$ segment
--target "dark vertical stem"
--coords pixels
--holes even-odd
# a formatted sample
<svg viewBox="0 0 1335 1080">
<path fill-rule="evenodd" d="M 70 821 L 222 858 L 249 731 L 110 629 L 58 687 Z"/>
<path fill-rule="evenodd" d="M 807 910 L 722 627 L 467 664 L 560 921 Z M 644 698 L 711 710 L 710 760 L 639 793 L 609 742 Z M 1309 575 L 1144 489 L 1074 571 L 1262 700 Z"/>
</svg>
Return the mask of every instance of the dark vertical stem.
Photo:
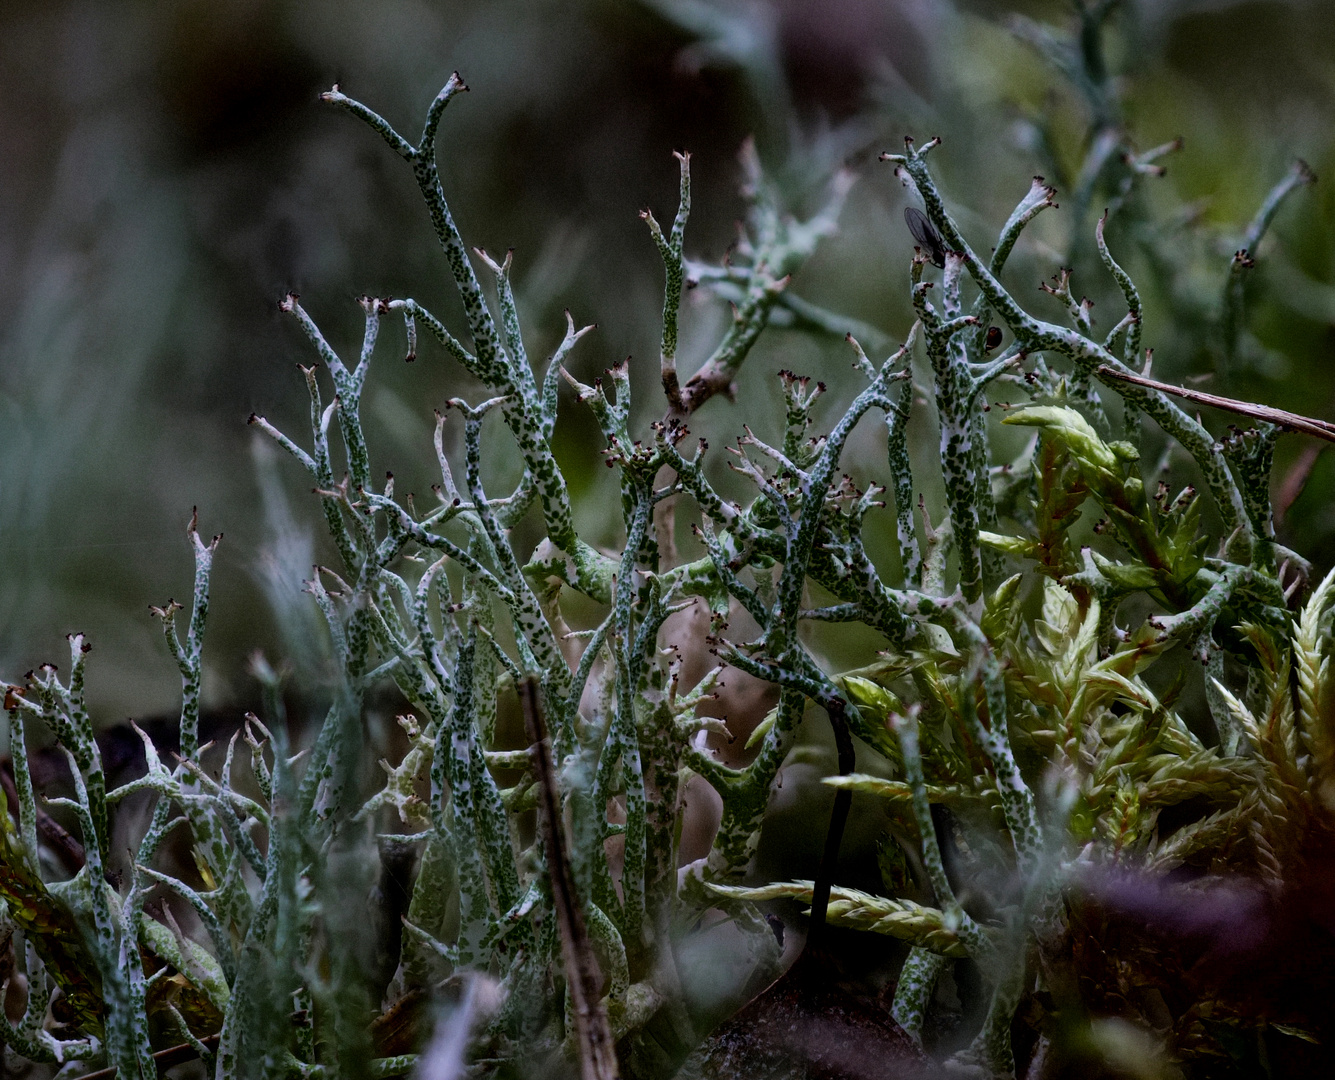
<svg viewBox="0 0 1335 1080">
<path fill-rule="evenodd" d="M 590 943 L 584 916 L 576 895 L 563 826 L 560 797 L 553 766 L 551 747 L 539 700 L 538 680 L 530 676 L 521 683 L 519 692 L 539 790 L 539 824 L 544 839 L 553 904 L 561 936 L 563 957 L 578 1039 L 581 1080 L 617 1080 L 618 1068 L 608 1019 L 599 996 L 601 977 Z"/>
<path fill-rule="evenodd" d="M 832 808 L 822 860 L 813 886 L 809 932 L 805 949 L 811 950 L 819 946 L 825 933 L 827 910 L 841 842 L 851 807 L 852 793 L 850 789 L 840 787 L 836 792 Z M 846 776 L 853 772 L 855 765 L 855 750 L 845 714 L 842 699 L 836 698 L 825 705 L 834 733 L 838 757 L 839 775 Z"/>
</svg>

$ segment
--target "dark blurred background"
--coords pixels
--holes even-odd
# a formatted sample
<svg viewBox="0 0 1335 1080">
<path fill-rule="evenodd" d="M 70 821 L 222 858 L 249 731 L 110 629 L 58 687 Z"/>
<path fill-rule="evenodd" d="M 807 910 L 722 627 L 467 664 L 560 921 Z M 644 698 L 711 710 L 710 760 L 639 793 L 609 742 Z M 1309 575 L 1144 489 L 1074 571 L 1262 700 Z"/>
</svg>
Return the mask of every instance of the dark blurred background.
<svg viewBox="0 0 1335 1080">
<path fill-rule="evenodd" d="M 299 582 L 326 552 L 307 478 L 244 423 L 257 410 L 305 444 L 306 394 L 296 366 L 314 356 L 276 300 L 293 289 L 344 354 L 360 341 L 359 294 L 414 296 L 462 331 L 457 302 L 408 170 L 368 129 L 316 98 L 335 81 L 415 137 L 426 104 L 455 67 L 472 90 L 449 106 L 440 137 L 443 183 L 466 240 L 498 254 L 512 246 L 530 356 L 545 356 L 561 336 L 564 308 L 599 327 L 570 364 L 585 379 L 630 354 L 641 423 L 661 414 L 656 361 L 663 270 L 637 211 L 670 218 L 676 205 L 675 148 L 692 150 L 695 185 L 687 254 L 717 259 L 728 249 L 739 213 L 737 149 L 749 133 L 794 209 L 815 207 L 828 172 L 846 160 L 860 173 L 839 231 L 793 281 L 795 291 L 901 337 L 909 326 L 904 193 L 873 152 L 897 147 L 904 132 L 945 138 L 935 168 L 965 230 L 983 247 L 1037 172 L 1067 193 L 1077 180 L 1090 122 L 1086 100 L 1026 39 L 1038 23 L 1069 31 L 1070 4 L 861 0 L 505 0 L 475 1 L 46 0 L 0 4 L 0 642 L 0 674 L 9 679 L 63 652 L 66 631 L 91 635 L 90 695 L 103 723 L 174 710 L 180 685 L 147 605 L 189 595 L 191 559 L 183 530 L 196 504 L 204 534 L 221 533 L 206 661 L 205 702 L 215 708 L 251 699 L 243 662 L 253 647 L 318 670 L 323 637 Z M 1335 311 L 1335 11 L 1329 1 L 1125 0 L 1105 37 L 1123 124 L 1139 148 L 1184 136 L 1164 178 L 1144 181 L 1147 204 L 1165 220 L 1186 211 L 1194 253 L 1166 276 L 1124 245 L 1126 263 L 1143 278 L 1157 376 L 1330 418 L 1335 415 L 1331 346 Z M 402 362 L 402 329 L 387 321 L 363 408 L 377 470 L 392 469 L 402 488 L 424 492 L 433 479 L 432 408 L 478 389 L 428 341 L 415 365 Z M 1220 366 L 1190 325 L 1166 319 L 1171 291 L 1217 293 L 1241 229 L 1296 155 L 1324 178 L 1289 201 L 1262 247 L 1247 299 L 1256 344 L 1247 363 Z M 716 398 L 691 426 L 722 444 L 747 422 L 774 434 L 782 417 L 774 372 L 781 366 L 823 377 L 840 412 L 852 383 L 846 346 L 778 330 L 747 361 L 740 407 Z M 1043 216 L 1013 259 L 1009 282 L 1038 314 L 1060 313 L 1033 285 L 1071 261 L 1106 330 L 1121 315 L 1107 281 L 1090 269 L 1093 215 Z M 567 398 L 556 438 L 588 540 L 617 542 L 595 429 Z M 1335 463 L 1322 455 L 1284 518 L 1282 536 L 1324 569 L 1335 559 Z M 727 308 L 700 295 L 685 312 L 681 367 L 692 371 L 717 341 Z M 1275 485 L 1313 462 L 1309 448 L 1294 436 L 1281 443 Z M 870 475 L 884 456 L 871 425 L 850 455 Z M 498 483 L 518 470 L 498 430 L 487 463 Z M 930 494 L 935 434 L 920 424 L 916 452 Z"/>
</svg>

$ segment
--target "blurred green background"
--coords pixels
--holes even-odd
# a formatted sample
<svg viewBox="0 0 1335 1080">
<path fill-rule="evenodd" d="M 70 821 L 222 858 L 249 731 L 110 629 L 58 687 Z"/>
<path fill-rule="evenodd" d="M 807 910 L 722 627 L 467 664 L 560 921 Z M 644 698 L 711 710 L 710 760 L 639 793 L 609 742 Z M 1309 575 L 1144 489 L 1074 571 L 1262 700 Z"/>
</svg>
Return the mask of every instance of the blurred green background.
<svg viewBox="0 0 1335 1080">
<path fill-rule="evenodd" d="M 316 98 L 335 81 L 414 136 L 427 103 L 454 67 L 472 88 L 447 111 L 440 143 L 445 188 L 466 240 L 497 253 L 516 247 L 516 279 L 530 355 L 545 356 L 561 336 L 563 307 L 600 329 L 577 349 L 571 366 L 584 379 L 629 354 L 642 424 L 663 412 L 656 374 L 662 267 L 637 211 L 670 218 L 676 202 L 675 148 L 692 150 L 696 197 L 686 245 L 691 257 L 722 257 L 742 209 L 736 151 L 750 133 L 793 207 L 811 209 L 830 170 L 847 159 L 860 174 L 841 225 L 792 284 L 796 292 L 902 337 L 909 324 L 904 193 L 874 152 L 897 147 L 904 132 L 946 139 L 934 166 L 967 233 L 983 248 L 1037 172 L 1059 187 L 1063 210 L 1042 217 L 1010 263 L 1009 284 L 1041 316 L 1061 314 L 1036 284 L 1067 263 L 1107 329 L 1122 312 L 1091 255 L 1095 205 L 1071 206 L 1091 119 L 1087 100 L 1025 40 L 1039 23 L 1070 30 L 1066 2 L 568 0 L 263 2 L 259 0 L 0 3 L 0 629 L 0 674 L 9 679 L 63 652 L 66 631 L 90 634 L 90 694 L 102 722 L 173 711 L 180 686 L 147 605 L 188 595 L 191 561 L 183 530 L 196 504 L 204 534 L 226 533 L 216 564 L 204 693 L 214 707 L 250 700 L 243 661 L 253 647 L 318 670 L 323 637 L 299 582 L 326 552 L 319 515 L 298 467 L 258 441 L 244 420 L 256 410 L 305 443 L 306 394 L 296 366 L 314 357 L 276 300 L 293 288 L 340 350 L 360 341 L 359 294 L 414 296 L 462 330 L 457 302 L 408 170 L 370 131 Z M 1157 376 L 1329 418 L 1335 415 L 1332 328 L 1335 322 L 1335 7 L 1329 1 L 1125 0 L 1105 38 L 1122 124 L 1140 149 L 1183 135 L 1186 146 L 1139 189 L 1152 218 L 1184 224 L 1173 266 L 1109 233 L 1145 293 Z M 363 408 L 375 466 L 424 494 L 433 479 L 432 408 L 478 389 L 428 341 L 415 365 L 402 363 L 402 330 L 387 321 Z M 1248 314 L 1255 338 L 1244 362 L 1221 364 L 1196 322 L 1167 319 L 1170 299 L 1218 294 L 1241 229 L 1296 155 L 1326 178 L 1285 205 L 1249 279 Z M 744 368 L 738 405 L 716 398 L 691 424 L 720 448 L 747 423 L 775 434 L 783 413 L 774 372 L 782 366 L 827 380 L 830 408 L 841 411 L 853 384 L 846 345 L 777 330 L 764 339 Z M 587 539 L 611 545 L 620 530 L 595 428 L 567 398 L 556 437 Z M 1335 462 L 1322 455 L 1286 515 L 1281 536 L 1324 569 L 1335 559 Z M 711 351 L 728 313 L 719 302 L 695 295 L 685 311 L 680 366 L 688 373 Z M 849 452 L 861 476 L 876 476 L 884 438 L 869 424 Z M 1275 483 L 1312 463 L 1310 447 L 1294 436 L 1281 442 Z M 935 433 L 915 426 L 923 487 L 934 496 Z M 487 464 L 498 484 L 518 469 L 498 431 Z"/>
</svg>

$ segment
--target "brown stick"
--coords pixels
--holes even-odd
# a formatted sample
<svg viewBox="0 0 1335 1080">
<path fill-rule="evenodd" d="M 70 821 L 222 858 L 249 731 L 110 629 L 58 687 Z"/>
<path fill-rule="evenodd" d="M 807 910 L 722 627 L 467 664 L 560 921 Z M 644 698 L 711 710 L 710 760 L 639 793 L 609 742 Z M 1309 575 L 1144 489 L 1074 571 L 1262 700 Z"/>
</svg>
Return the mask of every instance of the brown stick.
<svg viewBox="0 0 1335 1080">
<path fill-rule="evenodd" d="M 1176 396 L 1195 403 L 1231 412 L 1254 419 L 1268 422 L 1285 429 L 1301 432 L 1326 441 L 1335 442 L 1335 424 L 1267 406 L 1184 388 L 1113 369 L 1105 364 L 1096 369 L 1100 376 L 1122 381 Z"/>
<path fill-rule="evenodd" d="M 601 977 L 575 890 L 563 825 L 560 796 L 554 773 L 551 747 L 538 696 L 538 681 L 531 676 L 520 684 L 520 697 L 538 785 L 539 797 L 539 823 L 545 843 L 553 904 L 561 936 L 564 965 L 572 1003 L 579 1048 L 581 1080 L 616 1080 L 619 1074 L 610 1027 L 599 994 Z"/>
<path fill-rule="evenodd" d="M 196 1048 L 188 1042 L 156 1052 L 151 1056 L 160 1071 L 197 1058 Z M 117 1068 L 113 1066 L 81 1076 L 77 1080 L 112 1080 L 117 1074 Z M 219 1039 L 219 1035 L 210 1035 L 200 1041 L 211 1050 L 216 1049 Z"/>
<path fill-rule="evenodd" d="M 1289 510 L 1302 492 L 1323 449 L 1312 444 L 1308 444 L 1283 479 L 1275 499 L 1274 514 L 1276 528 L 1282 526 Z"/>
<path fill-rule="evenodd" d="M 50 849 L 59 856 L 66 869 L 75 874 L 84 866 L 85 856 L 83 845 L 57 822 L 39 803 L 36 807 L 36 828 Z M 8 804 L 16 821 L 19 811 L 19 797 L 15 781 L 12 774 L 12 761 L 7 757 L 0 759 L 0 783 L 4 789 Z M 32 857 L 37 858 L 39 853 L 34 852 Z"/>
</svg>

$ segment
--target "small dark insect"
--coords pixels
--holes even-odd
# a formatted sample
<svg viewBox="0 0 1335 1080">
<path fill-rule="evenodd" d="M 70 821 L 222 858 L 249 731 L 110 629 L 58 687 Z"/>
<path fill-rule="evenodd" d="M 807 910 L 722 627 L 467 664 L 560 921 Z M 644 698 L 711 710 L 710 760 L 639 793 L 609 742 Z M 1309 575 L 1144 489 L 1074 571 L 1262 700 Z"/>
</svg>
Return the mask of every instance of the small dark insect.
<svg viewBox="0 0 1335 1080">
<path fill-rule="evenodd" d="M 989 352 L 995 349 L 1001 344 L 1003 333 L 999 326 L 992 325 L 988 327 L 985 339 L 985 351 Z"/>
<path fill-rule="evenodd" d="M 923 212 L 913 207 L 907 207 L 904 212 L 906 224 L 921 250 L 928 255 L 933 265 L 944 269 L 946 252 L 945 244 L 939 232 Z"/>
</svg>

